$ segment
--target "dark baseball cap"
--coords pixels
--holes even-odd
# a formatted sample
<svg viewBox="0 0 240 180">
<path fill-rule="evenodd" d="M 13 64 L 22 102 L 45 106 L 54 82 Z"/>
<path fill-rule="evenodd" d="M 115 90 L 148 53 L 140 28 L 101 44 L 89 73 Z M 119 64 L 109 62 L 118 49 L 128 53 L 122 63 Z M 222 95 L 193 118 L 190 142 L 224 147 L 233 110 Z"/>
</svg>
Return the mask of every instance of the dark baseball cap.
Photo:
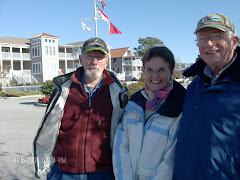
<svg viewBox="0 0 240 180">
<path fill-rule="evenodd" d="M 201 29 L 206 27 L 210 27 L 213 28 L 218 29 L 225 32 L 228 31 L 233 31 L 231 32 L 235 33 L 235 28 L 232 22 L 231 21 L 226 15 L 222 14 L 208 14 L 208 15 L 202 18 L 198 21 L 197 28 L 196 28 L 194 33 L 196 33 Z"/>
<path fill-rule="evenodd" d="M 82 53 L 85 53 L 96 50 L 102 51 L 104 54 L 108 55 L 108 51 L 106 43 L 100 38 L 91 38 L 86 41 L 85 42 L 83 45 L 82 49 Z"/>
</svg>

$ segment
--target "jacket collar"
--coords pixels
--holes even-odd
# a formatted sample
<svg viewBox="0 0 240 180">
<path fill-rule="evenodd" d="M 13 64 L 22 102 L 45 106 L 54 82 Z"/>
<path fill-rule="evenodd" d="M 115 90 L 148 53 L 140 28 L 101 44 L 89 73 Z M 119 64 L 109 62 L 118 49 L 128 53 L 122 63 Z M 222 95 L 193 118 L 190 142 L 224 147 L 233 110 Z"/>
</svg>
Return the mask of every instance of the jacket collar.
<svg viewBox="0 0 240 180">
<path fill-rule="evenodd" d="M 177 117 L 181 114 L 184 102 L 186 91 L 184 87 L 177 82 L 175 81 L 173 81 L 173 88 L 170 93 L 166 100 L 156 112 L 164 116 L 171 117 Z M 132 101 L 139 105 L 140 106 L 145 110 L 145 107 L 146 99 L 142 94 L 141 92 L 143 89 L 131 96 L 130 101 Z"/>
</svg>

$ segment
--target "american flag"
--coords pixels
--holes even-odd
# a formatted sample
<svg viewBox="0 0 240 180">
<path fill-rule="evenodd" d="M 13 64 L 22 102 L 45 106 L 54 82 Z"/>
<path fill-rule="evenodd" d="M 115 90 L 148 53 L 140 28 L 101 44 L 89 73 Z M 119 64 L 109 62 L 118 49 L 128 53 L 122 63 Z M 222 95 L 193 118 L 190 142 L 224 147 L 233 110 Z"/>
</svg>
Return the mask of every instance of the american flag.
<svg viewBox="0 0 240 180">
<path fill-rule="evenodd" d="M 106 5 L 104 1 L 105 0 L 98 0 L 101 2 L 102 8 L 103 9 L 104 9 Z"/>
</svg>

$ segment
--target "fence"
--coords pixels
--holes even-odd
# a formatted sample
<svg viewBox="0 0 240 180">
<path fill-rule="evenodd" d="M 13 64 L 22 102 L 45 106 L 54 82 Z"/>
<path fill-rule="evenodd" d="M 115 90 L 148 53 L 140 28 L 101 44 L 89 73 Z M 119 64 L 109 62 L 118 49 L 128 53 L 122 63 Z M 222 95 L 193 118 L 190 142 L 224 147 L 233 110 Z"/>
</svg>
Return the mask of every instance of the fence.
<svg viewBox="0 0 240 180">
<path fill-rule="evenodd" d="M 41 90 L 40 86 L 17 86 L 15 87 L 6 87 L 4 88 L 6 92 L 9 91 L 32 91 L 30 92 L 35 91 L 40 91 Z"/>
</svg>

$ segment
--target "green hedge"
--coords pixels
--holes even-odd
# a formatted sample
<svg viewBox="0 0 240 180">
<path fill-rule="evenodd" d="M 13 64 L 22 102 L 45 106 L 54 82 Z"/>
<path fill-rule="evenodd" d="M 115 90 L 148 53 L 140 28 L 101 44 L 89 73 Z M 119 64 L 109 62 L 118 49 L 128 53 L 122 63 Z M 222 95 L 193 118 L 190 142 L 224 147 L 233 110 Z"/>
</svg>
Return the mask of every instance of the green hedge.
<svg viewBox="0 0 240 180">
<path fill-rule="evenodd" d="M 142 82 L 138 81 L 137 83 L 133 83 L 127 86 L 128 90 L 127 96 L 128 96 L 129 99 L 133 94 L 139 90 L 144 88 L 145 84 L 146 83 Z"/>
<path fill-rule="evenodd" d="M 44 95 L 48 96 L 52 94 L 52 93 L 55 89 L 55 87 L 52 82 L 53 81 L 47 80 L 49 81 L 45 81 L 41 87 L 41 91 Z"/>
</svg>

